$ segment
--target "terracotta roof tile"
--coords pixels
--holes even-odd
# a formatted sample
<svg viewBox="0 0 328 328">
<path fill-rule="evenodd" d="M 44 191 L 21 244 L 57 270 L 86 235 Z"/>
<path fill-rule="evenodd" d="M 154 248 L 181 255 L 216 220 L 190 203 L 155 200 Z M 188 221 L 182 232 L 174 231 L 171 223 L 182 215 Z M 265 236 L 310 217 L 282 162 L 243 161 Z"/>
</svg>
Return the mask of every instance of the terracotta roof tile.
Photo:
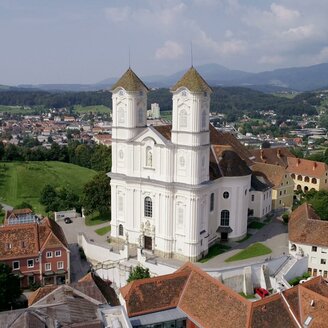
<svg viewBox="0 0 328 328">
<path fill-rule="evenodd" d="M 205 80 L 202 77 L 197 71 L 194 67 L 191 67 L 183 76 L 170 90 L 175 91 L 182 87 L 186 87 L 189 91 L 194 92 L 212 92 L 212 90 Z"/>
<path fill-rule="evenodd" d="M 292 316 L 289 311 L 284 301 L 279 294 L 275 294 L 264 299 L 252 303 L 252 309 L 250 327 L 255 328 L 266 328 L 276 327 L 274 328 L 298 327 Z"/>
<path fill-rule="evenodd" d="M 149 89 L 133 71 L 130 67 L 122 76 L 112 87 L 111 89 L 114 90 L 119 87 L 123 88 L 127 91 L 148 91 Z"/>
<path fill-rule="evenodd" d="M 153 128 L 157 131 L 164 137 L 168 140 L 171 140 L 171 133 L 172 125 L 160 125 L 158 126 L 153 126 Z"/>
<path fill-rule="evenodd" d="M 196 268 L 190 273 L 190 277 L 181 297 L 178 307 L 188 315 L 191 320 L 205 328 L 218 328 L 224 327 L 226 328 L 247 327 L 248 319 L 251 303 L 238 294 L 207 274 Z"/>
<path fill-rule="evenodd" d="M 250 150 L 250 153 L 255 157 L 253 160 L 254 162 L 265 163 L 276 165 L 279 165 L 285 168 L 289 165 L 288 164 L 287 158 L 290 157 L 292 158 L 295 157 L 289 150 L 288 148 L 284 147 L 279 147 L 277 148 L 270 148 L 256 149 Z"/>
<path fill-rule="evenodd" d="M 137 280 L 130 283 L 128 288 L 121 289 L 122 293 L 124 296 L 129 317 L 168 309 L 176 307 L 179 301 L 180 296 L 189 276 L 189 274 L 185 272 L 177 272 L 175 273 L 152 278 Z"/>
<path fill-rule="evenodd" d="M 44 297 L 57 288 L 58 288 L 58 285 L 46 285 L 46 286 L 38 288 L 38 289 L 31 293 L 28 297 L 28 306 L 30 306 L 35 303 L 37 302 Z"/>
<path fill-rule="evenodd" d="M 293 242 L 304 244 L 313 245 L 328 246 L 328 221 L 321 220 L 319 216 L 315 212 L 313 208 L 308 204 L 304 203 L 292 212 L 288 225 L 289 240 Z"/>
<path fill-rule="evenodd" d="M 304 159 L 294 158 L 288 157 L 288 165 L 287 170 L 291 173 L 298 174 L 306 176 L 320 178 L 327 172 L 328 168 L 327 164 L 320 162 L 313 161 Z"/>
<path fill-rule="evenodd" d="M 251 168 L 255 175 L 260 176 L 262 176 L 267 179 L 276 187 L 280 186 L 281 182 L 284 177 L 286 173 L 286 169 L 282 167 L 277 165 L 260 163 L 257 163 L 253 165 L 252 164 Z"/>
<path fill-rule="evenodd" d="M 28 224 L 20 224 L 4 226 L 0 227 L 0 258 L 1 260 L 13 258 L 17 258 L 28 255 L 32 255 L 37 256 L 39 251 L 38 236 L 37 224 L 30 223 Z"/>
</svg>

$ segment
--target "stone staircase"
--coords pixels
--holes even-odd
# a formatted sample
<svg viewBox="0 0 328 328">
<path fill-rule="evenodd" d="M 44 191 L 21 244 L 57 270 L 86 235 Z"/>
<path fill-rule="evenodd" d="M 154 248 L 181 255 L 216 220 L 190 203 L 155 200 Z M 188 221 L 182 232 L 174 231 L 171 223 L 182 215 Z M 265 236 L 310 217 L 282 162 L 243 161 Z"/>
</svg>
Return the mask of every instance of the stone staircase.
<svg viewBox="0 0 328 328">
<path fill-rule="evenodd" d="M 297 261 L 298 260 L 294 257 L 288 256 L 288 261 L 285 261 L 283 266 L 280 267 L 279 269 L 280 269 L 276 274 L 275 276 L 277 283 L 289 288 L 291 287 L 284 277 L 286 273 L 290 270 L 290 268 L 294 266 Z"/>
</svg>

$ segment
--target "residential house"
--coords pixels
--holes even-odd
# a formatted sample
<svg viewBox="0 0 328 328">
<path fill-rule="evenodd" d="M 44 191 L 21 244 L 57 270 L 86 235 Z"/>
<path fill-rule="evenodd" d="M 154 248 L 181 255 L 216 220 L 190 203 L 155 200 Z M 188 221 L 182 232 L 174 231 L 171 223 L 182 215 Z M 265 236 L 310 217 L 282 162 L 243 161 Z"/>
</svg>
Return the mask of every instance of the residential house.
<svg viewBox="0 0 328 328">
<path fill-rule="evenodd" d="M 7 224 L 0 227 L 0 261 L 5 263 L 12 267 L 14 273 L 18 274 L 21 280 L 21 287 L 26 288 L 35 283 L 39 283 L 43 285 L 52 284 L 62 284 L 70 281 L 70 253 L 66 239 L 62 229 L 56 222 L 44 217 L 41 221 L 37 220 L 33 222 L 19 223 L 16 218 L 16 224 Z M 12 215 L 10 215 L 7 221 L 12 219 Z"/>
<path fill-rule="evenodd" d="M 256 176 L 260 176 L 264 179 L 269 180 L 272 185 L 272 209 L 275 210 L 287 208 L 291 208 L 293 203 L 293 196 L 294 184 L 292 179 L 290 175 L 285 168 L 279 165 L 275 165 L 262 163 L 255 163 L 251 168 Z"/>
<path fill-rule="evenodd" d="M 52 285 L 40 288 L 29 296 L 29 307 L 26 309 L 2 312 L 0 314 L 0 327 L 13 328 L 47 327 L 51 328 L 60 327 L 101 328 L 105 327 L 132 328 L 128 317 L 124 308 L 116 300 L 115 304 L 109 302 L 111 299 L 113 291 L 108 294 L 108 283 L 93 275 L 93 274 L 89 274 L 78 282 L 74 284 L 57 286 Z M 101 281 L 100 285 L 97 281 Z"/>
<path fill-rule="evenodd" d="M 313 161 L 305 159 L 295 158 L 290 158 L 289 156 L 287 170 L 291 175 L 294 181 L 294 190 L 300 190 L 304 192 L 313 189 L 319 191 L 319 190 L 328 189 L 328 166 L 326 163 Z"/>
<path fill-rule="evenodd" d="M 191 328 L 201 327 L 206 328 L 251 328 L 276 327 L 280 328 L 291 327 L 324 327 L 328 319 L 328 289 L 327 282 L 321 277 L 317 277 L 302 284 L 260 300 L 252 302 L 230 289 L 218 280 L 212 277 L 191 263 L 187 263 L 173 274 L 133 281 L 121 289 L 121 299 L 124 304 L 133 327 L 156 327 L 160 328 L 169 327 L 180 328 L 184 327 Z"/>
<path fill-rule="evenodd" d="M 311 205 L 304 203 L 291 213 L 291 215 L 288 226 L 290 254 L 297 256 L 308 256 L 308 272 L 314 276 L 321 275 L 325 278 L 328 278 L 328 221 L 322 220 L 320 218 L 315 212 Z"/>
</svg>

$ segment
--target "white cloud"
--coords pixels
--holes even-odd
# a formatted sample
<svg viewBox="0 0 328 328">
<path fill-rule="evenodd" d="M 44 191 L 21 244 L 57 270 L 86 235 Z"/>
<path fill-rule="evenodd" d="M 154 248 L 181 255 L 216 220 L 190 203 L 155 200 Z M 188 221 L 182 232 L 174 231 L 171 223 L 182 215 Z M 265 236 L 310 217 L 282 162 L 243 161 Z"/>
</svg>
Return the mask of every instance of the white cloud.
<svg viewBox="0 0 328 328">
<path fill-rule="evenodd" d="M 272 14 L 276 16 L 278 19 L 285 20 L 289 20 L 287 21 L 293 20 L 296 18 L 300 17 L 300 15 L 299 11 L 289 9 L 281 5 L 275 4 L 277 3 L 272 3 L 270 7 Z"/>
<path fill-rule="evenodd" d="M 314 62 L 315 64 L 324 62 L 328 62 L 328 46 L 324 46 L 326 47 L 323 47 L 320 51 L 318 55 L 314 56 Z"/>
<path fill-rule="evenodd" d="M 169 59 L 171 60 L 176 59 L 181 56 L 184 52 L 182 47 L 176 42 L 168 40 L 168 41 L 165 42 L 163 47 L 157 49 L 155 55 L 156 58 L 159 59 Z"/>
<path fill-rule="evenodd" d="M 288 39 L 293 41 L 297 41 L 305 39 L 311 38 L 316 35 L 315 29 L 313 25 L 304 25 L 293 28 L 290 28 L 286 31 L 282 32 L 282 36 L 288 38 Z"/>
<path fill-rule="evenodd" d="M 239 54 L 245 53 L 247 46 L 246 42 L 241 40 L 235 39 L 227 40 L 222 42 L 216 41 L 214 40 L 210 37 L 203 31 L 199 31 L 199 38 L 195 41 L 201 46 L 206 47 L 210 49 L 216 53 L 217 54 L 223 56 Z"/>
</svg>

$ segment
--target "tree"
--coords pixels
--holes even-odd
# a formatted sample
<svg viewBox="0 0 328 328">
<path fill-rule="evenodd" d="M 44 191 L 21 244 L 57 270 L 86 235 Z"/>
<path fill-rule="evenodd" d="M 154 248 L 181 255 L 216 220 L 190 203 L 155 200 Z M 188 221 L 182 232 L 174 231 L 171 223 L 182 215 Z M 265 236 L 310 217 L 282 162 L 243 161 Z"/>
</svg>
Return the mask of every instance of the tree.
<svg viewBox="0 0 328 328">
<path fill-rule="evenodd" d="M 149 278 L 150 276 L 149 269 L 147 268 L 142 268 L 144 267 L 137 265 L 139 266 L 134 267 L 130 273 L 128 278 L 127 281 L 128 282 L 129 282 L 140 279 Z"/>
<path fill-rule="evenodd" d="M 93 212 L 98 210 L 102 214 L 107 214 L 110 210 L 110 202 L 111 196 L 110 179 L 105 173 L 101 172 L 102 173 L 97 174 L 93 179 L 84 186 L 82 202 L 86 214 L 90 214 Z"/>
<path fill-rule="evenodd" d="M 23 209 L 28 208 L 32 210 L 33 212 L 33 208 L 31 204 L 25 201 L 23 201 L 23 202 L 16 206 L 14 207 L 17 209 Z"/>
<path fill-rule="evenodd" d="M 0 263 L 0 311 L 9 310 L 16 300 L 21 294 L 22 292 L 20 288 L 20 282 L 19 277 L 13 274 L 11 267 L 4 263 Z"/>
<path fill-rule="evenodd" d="M 42 190 L 40 194 L 40 203 L 45 206 L 48 206 L 55 202 L 57 197 L 57 193 L 55 189 L 52 185 L 47 184 Z"/>
</svg>

